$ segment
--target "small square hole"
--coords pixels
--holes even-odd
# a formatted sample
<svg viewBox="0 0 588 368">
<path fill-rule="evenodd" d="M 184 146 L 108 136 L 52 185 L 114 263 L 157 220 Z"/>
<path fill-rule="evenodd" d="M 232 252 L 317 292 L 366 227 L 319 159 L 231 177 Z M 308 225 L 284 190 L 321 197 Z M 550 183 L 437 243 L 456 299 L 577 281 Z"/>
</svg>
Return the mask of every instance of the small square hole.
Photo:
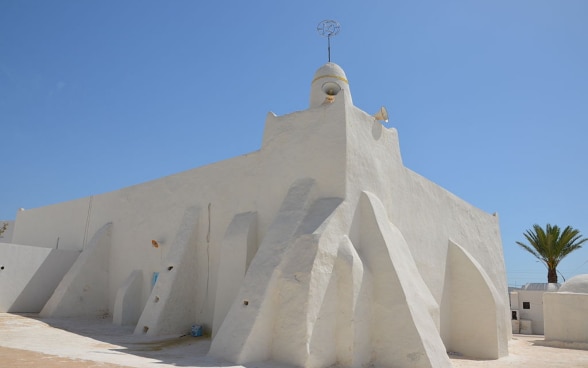
<svg viewBox="0 0 588 368">
<path fill-rule="evenodd" d="M 523 309 L 530 309 L 530 302 L 523 302 Z"/>
</svg>

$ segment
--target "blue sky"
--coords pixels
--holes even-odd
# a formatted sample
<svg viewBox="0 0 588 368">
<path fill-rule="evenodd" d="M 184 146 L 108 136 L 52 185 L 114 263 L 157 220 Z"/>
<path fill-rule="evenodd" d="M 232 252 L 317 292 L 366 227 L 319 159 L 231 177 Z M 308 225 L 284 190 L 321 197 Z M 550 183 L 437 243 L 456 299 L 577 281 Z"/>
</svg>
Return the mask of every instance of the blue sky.
<svg viewBox="0 0 588 368">
<path fill-rule="evenodd" d="M 18 208 L 32 208 L 114 190 L 254 151 L 260 147 L 265 115 L 270 110 L 279 115 L 307 108 L 310 81 L 316 69 L 327 61 L 326 41 L 315 33 L 318 21 L 336 18 L 343 28 L 332 41 L 332 60 L 342 66 L 349 79 L 355 105 L 368 112 L 376 112 L 382 104 L 388 108 L 391 126 L 398 128 L 404 165 L 489 213 L 499 213 L 509 285 L 546 281 L 546 268 L 514 244 L 533 223 L 578 227 L 588 237 L 586 139 L 588 131 L 588 1 L 582 0 L 326 1 L 49 1 L 1 0 L 0 11 L 0 218 L 13 219 Z M 558 270 L 567 278 L 588 271 L 588 246 L 565 259 Z"/>
</svg>

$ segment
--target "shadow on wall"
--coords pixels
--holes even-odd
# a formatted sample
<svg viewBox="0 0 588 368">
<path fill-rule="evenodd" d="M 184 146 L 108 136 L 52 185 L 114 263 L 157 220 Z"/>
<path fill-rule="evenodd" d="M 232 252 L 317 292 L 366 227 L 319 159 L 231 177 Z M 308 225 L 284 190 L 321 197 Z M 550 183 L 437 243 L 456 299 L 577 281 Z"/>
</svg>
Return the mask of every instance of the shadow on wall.
<svg viewBox="0 0 588 368">
<path fill-rule="evenodd" d="M 0 248 L 0 259 L 2 263 L 0 267 L 0 312 L 38 313 L 43 307 L 63 277 L 79 255 L 79 251 L 68 251 L 12 244 L 3 244 Z"/>
</svg>

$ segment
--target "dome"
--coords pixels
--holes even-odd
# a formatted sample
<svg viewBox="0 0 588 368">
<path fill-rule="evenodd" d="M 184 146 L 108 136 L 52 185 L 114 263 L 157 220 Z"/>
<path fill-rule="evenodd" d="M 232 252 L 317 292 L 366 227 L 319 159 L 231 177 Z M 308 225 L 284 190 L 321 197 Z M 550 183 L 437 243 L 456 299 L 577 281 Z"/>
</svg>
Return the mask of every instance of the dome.
<svg viewBox="0 0 588 368">
<path fill-rule="evenodd" d="M 319 79 L 326 78 L 334 78 L 348 83 L 345 73 L 341 67 L 334 63 L 330 62 L 325 64 L 317 70 L 315 74 L 313 79 L 313 83 Z"/>
<path fill-rule="evenodd" d="M 336 99 L 340 92 L 344 92 L 340 94 L 348 104 L 352 105 L 351 94 L 350 95 L 349 84 L 346 75 L 342 68 L 338 65 L 332 62 L 328 62 L 319 68 L 315 73 L 311 84 L 310 103 L 311 108 L 323 105 L 325 101 L 331 103 Z"/>
<path fill-rule="evenodd" d="M 573 277 L 563 284 L 559 290 L 559 292 L 566 292 L 575 293 L 588 294 L 588 274 L 578 275 Z"/>
</svg>

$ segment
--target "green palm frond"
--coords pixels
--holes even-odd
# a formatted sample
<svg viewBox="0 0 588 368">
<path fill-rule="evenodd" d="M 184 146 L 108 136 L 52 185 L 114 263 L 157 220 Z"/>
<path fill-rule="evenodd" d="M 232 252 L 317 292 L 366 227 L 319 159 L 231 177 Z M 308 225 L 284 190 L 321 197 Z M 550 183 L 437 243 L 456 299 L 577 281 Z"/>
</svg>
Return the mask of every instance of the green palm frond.
<svg viewBox="0 0 588 368">
<path fill-rule="evenodd" d="M 528 243 L 518 242 L 515 243 L 520 246 L 542 262 L 547 267 L 548 271 L 556 272 L 556 268 L 563 259 L 572 252 L 581 248 L 588 238 L 583 238 L 579 231 L 569 226 L 562 230 L 556 225 L 546 224 L 545 229 L 535 223 L 532 229 L 528 230 L 523 234 Z"/>
</svg>

